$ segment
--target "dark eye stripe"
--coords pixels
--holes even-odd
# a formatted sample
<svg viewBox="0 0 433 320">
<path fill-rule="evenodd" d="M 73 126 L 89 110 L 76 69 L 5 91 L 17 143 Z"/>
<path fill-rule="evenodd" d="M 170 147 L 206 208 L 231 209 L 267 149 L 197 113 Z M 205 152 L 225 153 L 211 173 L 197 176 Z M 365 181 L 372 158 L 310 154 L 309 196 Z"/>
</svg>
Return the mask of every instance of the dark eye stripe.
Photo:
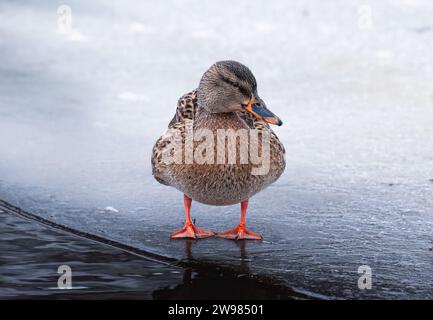
<svg viewBox="0 0 433 320">
<path fill-rule="evenodd" d="M 239 91 L 245 95 L 246 96 L 250 96 L 249 90 L 243 87 L 238 87 Z"/>
<path fill-rule="evenodd" d="M 239 84 L 225 77 L 221 77 L 222 80 L 227 83 L 231 85 L 236 87 L 240 85 Z"/>
<path fill-rule="evenodd" d="M 222 77 L 221 79 L 225 82 L 239 89 L 239 91 L 245 95 L 245 96 L 249 96 L 250 94 L 248 89 L 242 86 L 238 83 L 234 82 L 228 78 Z"/>
</svg>

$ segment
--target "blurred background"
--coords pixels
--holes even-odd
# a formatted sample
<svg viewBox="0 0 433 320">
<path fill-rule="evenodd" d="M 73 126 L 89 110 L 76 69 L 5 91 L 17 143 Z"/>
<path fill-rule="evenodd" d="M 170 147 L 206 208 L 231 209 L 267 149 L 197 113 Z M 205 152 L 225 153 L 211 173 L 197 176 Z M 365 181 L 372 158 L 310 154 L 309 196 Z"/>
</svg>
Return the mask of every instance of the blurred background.
<svg viewBox="0 0 433 320">
<path fill-rule="evenodd" d="M 251 200 L 249 220 L 255 230 L 263 233 L 265 241 L 246 244 L 250 273 L 272 276 L 301 292 L 330 298 L 433 298 L 430 284 L 433 280 L 432 232 L 433 228 L 433 59 L 433 4 L 430 0 L 358 1 L 124 1 L 110 4 L 105 1 L 0 1 L 0 198 L 55 222 L 165 256 L 183 259 L 183 242 L 169 241 L 168 234 L 181 226 L 183 218 L 182 194 L 159 184 L 151 177 L 150 155 L 153 144 L 166 128 L 175 111 L 177 99 L 197 86 L 203 72 L 218 60 L 237 60 L 248 66 L 256 76 L 260 95 L 285 124 L 274 130 L 287 148 L 287 170 L 278 182 Z M 236 267 L 239 262 L 239 249 L 234 242 L 210 239 L 193 244 L 194 259 Z M 222 230 L 237 224 L 239 207 L 211 207 L 194 203 L 193 214 L 201 227 Z M 371 265 L 374 280 L 372 290 L 358 290 L 358 266 Z"/>
</svg>

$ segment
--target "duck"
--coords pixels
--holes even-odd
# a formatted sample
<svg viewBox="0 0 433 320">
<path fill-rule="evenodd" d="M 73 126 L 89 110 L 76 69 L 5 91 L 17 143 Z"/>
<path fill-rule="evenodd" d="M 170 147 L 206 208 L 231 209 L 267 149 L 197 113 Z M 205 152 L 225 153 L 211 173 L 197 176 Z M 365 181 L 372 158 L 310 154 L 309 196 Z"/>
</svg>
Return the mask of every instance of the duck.
<svg viewBox="0 0 433 320">
<path fill-rule="evenodd" d="M 178 101 L 176 111 L 165 132 L 156 142 L 153 148 L 151 157 L 152 173 L 155 179 L 161 184 L 173 187 L 182 193 L 185 211 L 185 225 L 179 230 L 171 233 L 170 238 L 175 239 L 188 238 L 199 239 L 214 236 L 236 240 L 263 240 L 262 235 L 246 228 L 246 218 L 249 199 L 276 181 L 283 173 L 286 165 L 284 147 L 269 124 L 281 126 L 282 122 L 266 105 L 258 94 L 256 79 L 251 70 L 242 63 L 231 60 L 215 62 L 202 76 L 197 89 L 183 95 Z M 236 227 L 222 232 L 214 232 L 197 227 L 191 216 L 192 200 L 208 205 L 221 206 L 240 204 L 240 222 Z"/>
</svg>

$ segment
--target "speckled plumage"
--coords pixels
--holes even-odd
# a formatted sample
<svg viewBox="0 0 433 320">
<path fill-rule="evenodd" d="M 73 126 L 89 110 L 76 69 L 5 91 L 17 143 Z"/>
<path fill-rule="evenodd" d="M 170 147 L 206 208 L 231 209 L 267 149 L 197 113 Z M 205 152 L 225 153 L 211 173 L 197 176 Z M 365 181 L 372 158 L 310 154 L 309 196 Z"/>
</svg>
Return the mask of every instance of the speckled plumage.
<svg viewBox="0 0 433 320">
<path fill-rule="evenodd" d="M 157 140 L 152 153 L 152 163 L 153 175 L 160 183 L 174 187 L 196 201 L 211 205 L 229 205 L 238 203 L 249 198 L 265 188 L 278 179 L 285 169 L 285 151 L 282 144 L 267 123 L 244 111 L 240 111 L 225 113 L 211 113 L 198 105 L 197 90 L 186 94 L 179 99 L 175 115 L 169 124 L 167 132 Z M 185 141 L 185 127 L 187 123 L 192 125 L 195 131 L 203 128 L 210 129 L 215 133 L 217 129 L 256 129 L 260 132 L 268 131 L 270 135 L 270 168 L 268 173 L 264 175 L 251 175 L 253 165 L 249 160 L 247 164 L 239 164 L 239 158 L 236 164 L 165 164 L 162 160 L 162 153 L 170 147 L 171 137 L 176 131 L 181 134 L 183 144 Z M 199 144 L 194 141 L 194 145 Z"/>
</svg>

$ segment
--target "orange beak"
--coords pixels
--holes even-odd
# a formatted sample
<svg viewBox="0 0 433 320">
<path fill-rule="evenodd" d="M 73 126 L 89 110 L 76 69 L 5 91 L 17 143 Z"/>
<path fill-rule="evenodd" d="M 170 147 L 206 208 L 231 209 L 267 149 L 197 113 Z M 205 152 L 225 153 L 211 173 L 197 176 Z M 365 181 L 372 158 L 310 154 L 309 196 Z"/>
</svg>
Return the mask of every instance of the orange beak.
<svg viewBox="0 0 433 320">
<path fill-rule="evenodd" d="M 249 112 L 259 119 L 261 119 L 268 123 L 280 126 L 282 125 L 282 122 L 277 116 L 264 106 L 255 103 L 256 101 L 254 97 L 252 97 L 248 103 L 245 109 L 245 110 Z"/>
</svg>

